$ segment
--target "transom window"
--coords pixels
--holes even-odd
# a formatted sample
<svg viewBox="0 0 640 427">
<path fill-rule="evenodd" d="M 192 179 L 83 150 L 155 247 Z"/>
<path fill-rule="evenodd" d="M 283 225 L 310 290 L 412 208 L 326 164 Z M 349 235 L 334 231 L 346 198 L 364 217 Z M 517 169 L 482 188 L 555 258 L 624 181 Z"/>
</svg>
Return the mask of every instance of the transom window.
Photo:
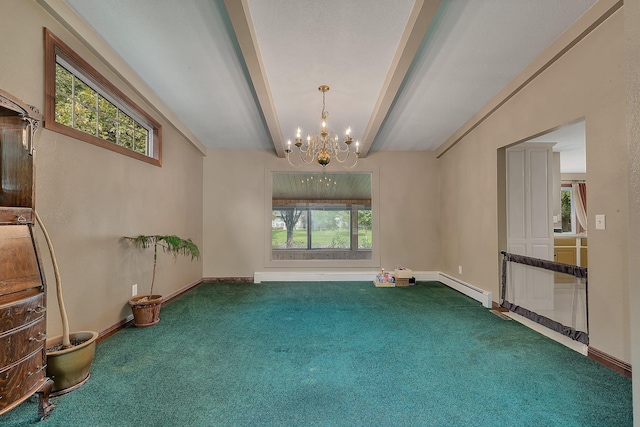
<svg viewBox="0 0 640 427">
<path fill-rule="evenodd" d="M 47 100 L 45 107 L 45 127 L 58 132 L 158 166 L 161 164 L 161 154 L 160 125 L 73 51 L 49 31 L 45 30 L 46 71 L 45 73 Z"/>
</svg>

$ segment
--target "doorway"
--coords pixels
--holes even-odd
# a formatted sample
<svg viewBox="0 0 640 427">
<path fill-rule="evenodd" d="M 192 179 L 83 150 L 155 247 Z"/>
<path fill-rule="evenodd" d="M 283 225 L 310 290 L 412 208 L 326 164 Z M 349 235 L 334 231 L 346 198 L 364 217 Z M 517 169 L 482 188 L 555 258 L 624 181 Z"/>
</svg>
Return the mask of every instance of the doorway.
<svg viewBox="0 0 640 427">
<path fill-rule="evenodd" d="M 530 319 L 556 329 L 587 332 L 588 322 L 586 271 L 588 256 L 588 237 L 586 232 L 587 184 L 585 122 L 581 120 L 552 130 L 535 137 L 498 150 L 499 218 L 499 247 L 507 253 L 532 257 L 540 260 L 559 263 L 578 268 L 584 272 L 584 276 L 568 274 L 569 268 L 536 267 L 509 262 L 508 267 L 502 299 L 515 307 L 522 308 Z M 547 149 L 549 156 L 539 155 Z"/>
</svg>

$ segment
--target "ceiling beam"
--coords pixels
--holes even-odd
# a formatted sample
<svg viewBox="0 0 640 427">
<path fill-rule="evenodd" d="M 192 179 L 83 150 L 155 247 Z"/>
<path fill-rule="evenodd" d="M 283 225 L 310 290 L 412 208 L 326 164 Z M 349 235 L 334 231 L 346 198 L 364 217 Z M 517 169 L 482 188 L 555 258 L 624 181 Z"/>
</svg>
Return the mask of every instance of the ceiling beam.
<svg viewBox="0 0 640 427">
<path fill-rule="evenodd" d="M 246 0 L 225 0 L 224 2 L 233 27 L 258 99 L 259 104 L 274 146 L 276 152 L 279 157 L 285 157 L 283 140 L 265 69 L 259 49 L 254 27 L 250 13 L 249 6 Z"/>
<path fill-rule="evenodd" d="M 440 4 L 440 0 L 417 0 L 413 8 L 386 77 L 377 101 L 362 138 L 360 158 L 366 156 L 387 115 L 423 39 Z"/>
</svg>

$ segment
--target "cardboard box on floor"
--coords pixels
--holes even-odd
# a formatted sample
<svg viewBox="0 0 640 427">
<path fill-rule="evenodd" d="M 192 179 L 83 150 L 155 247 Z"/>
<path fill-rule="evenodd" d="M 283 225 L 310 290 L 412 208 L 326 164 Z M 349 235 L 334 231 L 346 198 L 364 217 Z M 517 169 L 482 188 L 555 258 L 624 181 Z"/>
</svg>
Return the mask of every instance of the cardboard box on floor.
<svg viewBox="0 0 640 427">
<path fill-rule="evenodd" d="M 395 285 L 396 286 L 409 286 L 409 280 L 412 276 L 412 270 L 404 268 L 400 268 L 402 269 L 394 269 Z"/>
<path fill-rule="evenodd" d="M 397 280 L 399 278 L 404 279 L 408 279 L 412 277 L 412 270 L 408 269 L 394 269 L 394 276 Z"/>
</svg>

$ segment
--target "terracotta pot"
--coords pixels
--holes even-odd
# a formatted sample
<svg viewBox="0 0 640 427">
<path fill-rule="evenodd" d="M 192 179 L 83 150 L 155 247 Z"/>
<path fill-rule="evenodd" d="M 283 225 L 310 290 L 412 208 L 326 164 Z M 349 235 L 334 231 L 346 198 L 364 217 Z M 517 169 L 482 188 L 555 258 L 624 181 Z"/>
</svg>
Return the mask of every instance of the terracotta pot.
<svg viewBox="0 0 640 427">
<path fill-rule="evenodd" d="M 52 395 L 60 395 L 71 391 L 77 388 L 86 382 L 90 376 L 89 370 L 95 354 L 95 342 L 98 337 L 98 333 L 93 331 L 81 331 L 70 334 L 70 339 L 73 343 L 74 340 L 84 341 L 82 344 L 58 351 L 47 351 L 47 366 L 46 370 L 47 374 L 54 382 L 53 392 Z M 62 343 L 62 336 L 58 336 L 48 341 L 48 347 L 53 347 Z"/>
<path fill-rule="evenodd" d="M 158 295 L 145 295 L 133 297 L 128 301 L 131 308 L 134 318 L 135 327 L 145 327 L 154 325 L 159 322 L 159 315 L 162 302 L 162 296 Z"/>
</svg>

